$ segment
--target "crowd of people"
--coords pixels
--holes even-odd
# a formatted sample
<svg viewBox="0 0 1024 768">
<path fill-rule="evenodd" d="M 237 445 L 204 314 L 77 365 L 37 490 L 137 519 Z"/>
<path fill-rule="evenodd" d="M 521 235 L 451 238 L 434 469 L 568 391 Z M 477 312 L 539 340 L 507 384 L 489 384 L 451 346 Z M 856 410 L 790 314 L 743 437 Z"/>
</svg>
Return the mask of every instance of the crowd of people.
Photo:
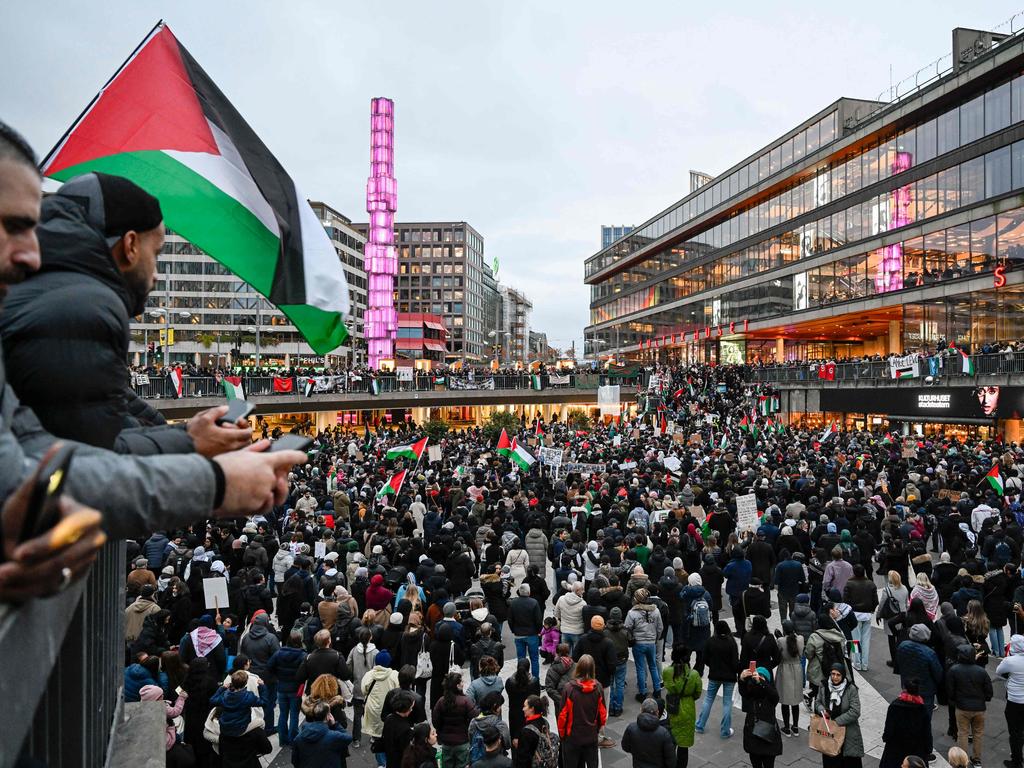
<svg viewBox="0 0 1024 768">
<path fill-rule="evenodd" d="M 163 235 L 158 201 L 124 178 L 87 173 L 42 202 L 33 153 L 14 132 L 0 125 L 0 283 L 13 286 L 0 314 L 6 368 L 0 368 L 0 454 L 4 530 L 0 601 L 23 601 L 58 592 L 86 574 L 107 538 L 127 540 L 124 699 L 164 704 L 168 766 L 254 766 L 278 744 L 297 766 L 340 766 L 358 749 L 386 768 L 597 767 L 600 748 L 622 747 L 643 768 L 683 768 L 698 738 L 707 739 L 719 689 L 723 695 L 717 738 L 732 739 L 732 700 L 738 692 L 744 715 L 741 742 L 754 768 L 767 768 L 801 735 L 822 754 L 822 768 L 859 768 L 865 752 L 859 679 L 871 666 L 872 625 L 884 627 L 890 665 L 902 686 L 885 717 L 883 765 L 922 768 L 935 754 L 931 725 L 937 705 L 947 707 L 948 735 L 976 766 L 984 758 L 986 712 L 999 684 L 1011 746 L 1006 768 L 1024 768 L 1024 586 L 1021 573 L 1023 448 L 996 440 L 921 439 L 908 457 L 903 442 L 880 432 L 789 429 L 761 409 L 772 393 L 746 381 L 743 368 L 698 366 L 652 369 L 641 416 L 582 428 L 525 414 L 504 436 L 489 427 L 452 431 L 439 440 L 440 461 L 410 449 L 422 435 L 415 423 L 372 432 L 337 427 L 317 434 L 308 452 L 269 451 L 247 423 L 218 423 L 226 408 L 211 409 L 178 426 L 168 425 L 127 386 L 128 319 L 145 305 Z M 23 543 L 16 537 L 57 440 L 75 441 L 57 527 Z M 557 468 L 506 448 L 503 437 L 562 450 Z M 618 745 L 606 730 L 609 718 L 622 717 L 631 692 L 641 708 Z M 69 364 L 81 373 L 82 387 L 49 390 Z"/>
</svg>

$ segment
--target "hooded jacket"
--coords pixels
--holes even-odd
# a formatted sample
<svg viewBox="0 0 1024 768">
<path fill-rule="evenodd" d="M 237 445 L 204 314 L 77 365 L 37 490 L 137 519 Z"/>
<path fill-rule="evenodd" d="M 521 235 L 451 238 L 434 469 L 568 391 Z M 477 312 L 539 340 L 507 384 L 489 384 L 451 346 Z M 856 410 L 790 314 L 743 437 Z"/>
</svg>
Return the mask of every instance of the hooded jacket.
<svg viewBox="0 0 1024 768">
<path fill-rule="evenodd" d="M 583 597 L 572 592 L 568 592 L 561 597 L 555 605 L 555 617 L 559 624 L 560 629 L 563 635 L 567 634 L 580 635 L 585 631 L 582 614 L 585 603 Z"/>
<path fill-rule="evenodd" d="M 389 606 L 395 594 L 384 585 L 384 577 L 379 574 L 374 574 L 370 581 L 370 585 L 366 591 L 366 609 L 381 610 Z"/>
<path fill-rule="evenodd" d="M 627 631 L 631 631 L 635 644 L 654 644 L 660 636 L 664 627 L 660 612 L 653 604 L 636 604 L 627 614 L 624 624 Z"/>
<path fill-rule="evenodd" d="M 240 736 L 245 733 L 251 722 L 252 708 L 268 704 L 266 688 L 261 682 L 258 687 L 259 692 L 258 696 L 246 688 L 235 690 L 223 687 L 219 687 L 209 702 L 213 705 L 221 707 L 220 722 L 222 736 Z"/>
<path fill-rule="evenodd" d="M 996 670 L 996 674 L 1006 679 L 1006 688 L 1007 700 L 1019 704 L 1024 704 L 1024 635 L 1012 635 L 1010 642 L 1010 654 L 1000 662 Z"/>
<path fill-rule="evenodd" d="M 131 454 L 190 453 L 195 448 L 185 429 L 168 426 L 165 419 L 130 390 L 128 369 L 129 319 L 138 312 L 136 301 L 113 259 L 103 233 L 90 224 L 81 203 L 58 193 L 44 199 L 37 233 L 42 257 L 40 270 L 19 285 L 12 286 L 0 317 L 0 328 L 11 385 L 23 403 L 33 409 L 43 426 L 51 433 L 91 445 Z M 84 372 L 69 389 L 65 384 L 67 370 Z"/>
<path fill-rule="evenodd" d="M 949 700 L 957 709 L 974 712 L 983 712 L 986 708 L 986 704 L 993 696 L 992 682 L 985 668 L 976 664 L 974 647 L 966 643 L 957 649 L 957 662 L 947 672 L 946 683 Z"/>
<path fill-rule="evenodd" d="M 242 640 L 240 644 L 239 652 L 249 657 L 252 663 L 252 670 L 267 682 L 272 683 L 276 682 L 276 676 L 267 666 L 274 653 L 279 650 L 280 644 L 276 635 L 270 631 L 268 617 L 264 614 L 258 614 L 253 620 L 248 633 Z"/>
<path fill-rule="evenodd" d="M 291 744 L 293 764 L 315 766 L 319 768 L 339 768 L 343 765 L 347 747 L 352 741 L 352 736 L 339 725 L 329 726 L 324 722 L 313 722 L 307 721 L 303 725 L 298 734 Z"/>
<path fill-rule="evenodd" d="M 594 679 L 572 680 L 564 689 L 561 706 L 557 718 L 558 732 L 563 742 L 581 746 L 591 745 L 597 742 L 599 730 L 604 727 L 607 717 L 607 711 L 604 704 L 602 689 L 599 683 Z"/>
<path fill-rule="evenodd" d="M 398 673 L 390 668 L 382 665 L 374 667 L 362 677 L 359 690 L 365 699 L 365 703 L 362 724 L 362 730 L 367 736 L 380 737 L 383 729 L 383 722 L 381 718 L 384 701 L 389 691 L 399 687 Z"/>
<path fill-rule="evenodd" d="M 661 725 L 657 716 L 651 713 L 641 712 L 636 721 L 627 727 L 622 740 L 622 750 L 632 755 L 632 764 L 634 768 L 670 768 L 675 765 L 675 744 L 671 733 Z"/>
<path fill-rule="evenodd" d="M 125 639 L 129 644 L 137 639 L 143 627 L 146 617 L 160 610 L 160 606 L 154 601 L 140 596 L 125 609 Z"/>
</svg>

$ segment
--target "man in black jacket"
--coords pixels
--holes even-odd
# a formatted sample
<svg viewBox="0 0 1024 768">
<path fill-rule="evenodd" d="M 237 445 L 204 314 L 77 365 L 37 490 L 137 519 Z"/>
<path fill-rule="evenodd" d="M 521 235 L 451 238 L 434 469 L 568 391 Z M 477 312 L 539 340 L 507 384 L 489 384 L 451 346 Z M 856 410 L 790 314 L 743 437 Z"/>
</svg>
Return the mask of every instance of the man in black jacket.
<svg viewBox="0 0 1024 768">
<path fill-rule="evenodd" d="M 969 644 L 959 645 L 957 661 L 947 672 L 946 682 L 950 705 L 955 708 L 959 746 L 966 752 L 968 748 L 968 737 L 973 736 L 973 761 L 976 766 L 981 766 L 986 704 L 993 697 L 993 686 L 985 667 L 977 665 L 975 648 Z"/>
<path fill-rule="evenodd" d="M 100 173 L 89 173 L 72 179 L 43 201 L 37 233 L 41 254 L 40 270 L 10 290 L 0 322 L 10 383 L 22 402 L 32 408 L 45 428 L 56 435 L 124 453 L 143 454 L 199 452 L 208 457 L 247 446 L 252 436 L 247 424 L 243 428 L 218 426 L 215 422 L 224 409 L 209 409 L 190 420 L 184 430 L 170 425 L 131 391 L 127 366 L 130 318 L 144 313 L 148 295 L 156 284 L 157 256 L 164 243 L 163 217 L 158 200 L 127 179 Z M 76 387 L 65 386 L 68 371 L 76 372 Z"/>
<path fill-rule="evenodd" d="M 341 680 L 348 680 L 351 676 L 347 664 L 343 656 L 331 647 L 331 636 L 329 630 L 320 630 L 314 636 L 314 643 L 315 649 L 305 657 L 296 674 L 297 680 L 305 682 L 305 692 L 311 691 L 313 682 L 322 674 L 330 674 Z"/>
<path fill-rule="evenodd" d="M 529 585 L 524 583 L 518 589 L 518 596 L 509 602 L 508 611 L 508 617 L 509 627 L 514 637 L 517 658 L 525 658 L 529 650 L 532 672 L 535 677 L 539 677 L 540 670 L 539 657 L 540 633 L 543 627 L 543 609 L 537 601 L 532 597 Z"/>
<path fill-rule="evenodd" d="M 858 623 L 852 632 L 853 638 L 857 643 L 854 655 L 854 669 L 867 672 L 870 655 L 871 622 L 878 603 L 877 590 L 872 580 L 866 577 L 865 567 L 859 562 L 853 565 L 853 577 L 847 581 L 843 591 L 843 601 L 850 605 Z"/>
<path fill-rule="evenodd" d="M 632 765 L 647 768 L 673 768 L 676 764 L 676 748 L 670 731 L 660 726 L 659 705 L 655 699 L 646 699 L 641 706 L 641 711 L 636 721 L 628 726 L 623 736 L 622 749 L 632 755 Z"/>
</svg>

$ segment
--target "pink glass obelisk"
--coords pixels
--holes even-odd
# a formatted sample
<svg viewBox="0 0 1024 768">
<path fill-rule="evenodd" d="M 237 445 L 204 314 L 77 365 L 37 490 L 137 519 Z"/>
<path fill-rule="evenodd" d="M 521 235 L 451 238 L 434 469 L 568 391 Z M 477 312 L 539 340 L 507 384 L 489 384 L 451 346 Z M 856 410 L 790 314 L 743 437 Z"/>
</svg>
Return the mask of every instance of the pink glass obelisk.
<svg viewBox="0 0 1024 768">
<path fill-rule="evenodd" d="M 394 344 L 397 328 L 397 315 L 394 303 L 394 284 L 398 269 L 394 235 L 394 218 L 397 207 L 397 184 L 394 174 L 393 140 L 394 136 L 394 105 L 391 99 L 374 97 L 371 101 L 371 170 L 367 185 L 368 239 L 365 246 L 364 263 L 368 278 L 368 306 L 365 317 L 364 331 L 367 342 L 369 364 L 372 369 L 379 369 L 381 361 L 394 358 Z"/>
</svg>

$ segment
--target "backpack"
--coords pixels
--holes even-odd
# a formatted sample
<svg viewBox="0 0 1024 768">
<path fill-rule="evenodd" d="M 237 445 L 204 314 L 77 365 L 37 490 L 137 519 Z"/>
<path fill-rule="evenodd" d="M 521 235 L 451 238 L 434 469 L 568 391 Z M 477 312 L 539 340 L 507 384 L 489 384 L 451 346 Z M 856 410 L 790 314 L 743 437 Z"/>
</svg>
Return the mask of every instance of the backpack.
<svg viewBox="0 0 1024 768">
<path fill-rule="evenodd" d="M 471 764 L 483 759 L 486 755 L 486 745 L 484 741 L 483 732 L 482 728 L 474 728 L 470 740 L 470 754 L 469 758 Z"/>
<path fill-rule="evenodd" d="M 1001 541 L 994 547 L 992 560 L 997 565 L 1002 566 L 1009 562 L 1012 555 L 1012 551 L 1009 545 L 1005 541 Z"/>
<path fill-rule="evenodd" d="M 834 664 L 839 664 L 847 668 L 846 658 L 843 649 L 842 643 L 827 641 L 822 634 L 823 643 L 821 657 L 821 669 L 827 674 Z"/>
<path fill-rule="evenodd" d="M 686 550 L 688 554 L 692 554 L 698 552 L 699 548 L 697 543 L 696 538 L 687 533 L 685 534 L 686 544 Z"/>
<path fill-rule="evenodd" d="M 691 603 L 690 610 L 690 625 L 696 627 L 710 627 L 710 607 L 704 596 L 700 596 Z"/>
<path fill-rule="evenodd" d="M 531 724 L 524 727 L 538 733 L 538 743 L 531 762 L 532 768 L 557 768 L 559 751 L 559 740 L 557 735 L 549 731 L 545 734 L 542 730 Z"/>
</svg>

